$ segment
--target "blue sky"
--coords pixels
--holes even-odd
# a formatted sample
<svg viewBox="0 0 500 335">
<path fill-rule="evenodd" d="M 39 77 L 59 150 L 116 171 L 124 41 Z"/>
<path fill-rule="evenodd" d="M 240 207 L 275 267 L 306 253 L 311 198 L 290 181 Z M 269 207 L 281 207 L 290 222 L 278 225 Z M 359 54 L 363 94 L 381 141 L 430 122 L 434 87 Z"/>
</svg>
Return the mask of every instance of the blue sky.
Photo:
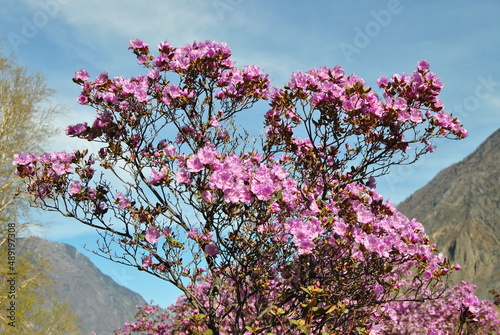
<svg viewBox="0 0 500 335">
<path fill-rule="evenodd" d="M 414 1 L 410 0 L 356 1 L 297 1 L 189 0 L 183 1 L 161 0 L 140 1 L 126 0 L 3 0 L 0 9 L 0 31 L 4 55 L 15 54 L 21 64 L 46 75 L 48 85 L 57 91 L 52 102 L 64 104 L 65 113 L 54 122 L 63 129 L 68 125 L 92 119 L 93 111 L 76 103 L 80 88 L 70 80 L 76 69 L 86 69 L 93 77 L 106 70 L 113 76 L 130 76 L 142 73 L 132 53 L 128 49 L 128 41 L 133 38 L 141 38 L 153 47 L 165 39 L 174 46 L 208 39 L 228 43 L 238 66 L 257 64 L 269 73 L 275 85 L 280 86 L 287 81 L 293 71 L 340 64 L 348 73 L 355 73 L 373 86 L 377 78 L 403 72 L 412 73 L 418 60 L 425 59 L 431 63 L 431 70 L 441 78 L 445 85 L 442 97 L 445 107 L 459 117 L 469 131 L 469 137 L 462 141 L 437 142 L 437 151 L 411 166 L 394 168 L 388 176 L 378 180 L 378 191 L 397 204 L 430 181 L 440 170 L 464 158 L 500 126 L 500 4 L 497 0 Z M 134 270 L 121 267 L 84 252 L 107 274 L 120 283 L 141 294 L 144 298 L 166 306 L 178 293 L 169 285 Z M 91 230 L 75 222 L 65 221 L 56 216 L 38 213 L 40 220 L 51 223 L 42 235 L 47 238 L 72 244 L 81 250 L 84 243 L 91 249 L 98 236 Z M 54 150 L 88 148 L 89 144 L 67 140 L 62 131 L 53 141 Z"/>
</svg>

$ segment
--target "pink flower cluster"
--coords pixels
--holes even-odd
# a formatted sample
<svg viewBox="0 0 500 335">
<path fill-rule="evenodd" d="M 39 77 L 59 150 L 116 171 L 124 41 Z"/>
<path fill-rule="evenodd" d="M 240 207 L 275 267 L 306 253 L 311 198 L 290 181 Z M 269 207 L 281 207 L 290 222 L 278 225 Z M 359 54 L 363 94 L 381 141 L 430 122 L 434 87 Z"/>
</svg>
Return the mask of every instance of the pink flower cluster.
<svg viewBox="0 0 500 335">
<path fill-rule="evenodd" d="M 365 83 L 363 79 L 355 75 L 346 76 L 341 67 L 337 66 L 333 68 L 323 67 L 305 72 L 294 73 L 285 89 L 273 91 L 270 109 L 266 115 L 267 137 L 276 144 L 285 143 L 287 148 L 292 147 L 294 129 L 300 125 L 309 126 L 305 121 L 310 119 L 312 114 L 306 106 L 310 106 L 315 113 L 316 130 L 320 132 L 327 138 L 334 138 L 338 136 L 338 130 L 343 129 L 353 135 L 345 144 L 349 149 L 356 138 L 362 138 L 370 143 L 380 142 L 377 151 L 386 148 L 406 152 L 410 143 L 423 143 L 431 152 L 433 147 L 426 137 L 411 139 L 405 139 L 406 132 L 413 137 L 413 129 L 427 122 L 429 126 L 426 130 L 436 136 L 454 136 L 461 139 L 468 135 L 458 119 L 443 111 L 443 104 L 438 97 L 443 85 L 435 74 L 429 71 L 429 64 L 425 61 L 420 61 L 412 75 L 395 75 L 390 79 L 382 77 L 376 82 L 383 91 L 382 98 Z M 390 128 L 391 132 L 386 131 Z"/>
<path fill-rule="evenodd" d="M 361 260 L 365 260 L 362 250 L 367 250 L 383 258 L 390 258 L 396 255 L 410 257 L 416 261 L 425 263 L 424 276 L 425 280 L 429 282 L 432 278 L 439 277 L 448 272 L 445 262 L 444 256 L 435 252 L 435 245 L 430 245 L 423 225 L 414 219 L 410 220 L 405 216 L 397 211 L 393 204 L 387 202 L 386 204 L 393 212 L 389 215 L 382 215 L 376 212 L 371 205 L 374 199 L 378 199 L 381 197 L 374 190 L 370 190 L 370 193 L 365 194 L 363 201 L 357 200 L 352 201 L 353 209 L 357 216 L 360 225 L 355 225 L 347 228 L 343 222 L 342 218 L 338 218 L 335 224 L 337 228 L 336 231 L 340 236 L 340 240 L 348 241 L 345 238 L 346 234 L 352 237 L 356 243 L 353 247 L 354 252 L 353 256 Z M 411 269 L 406 264 L 404 267 L 407 275 L 411 275 Z M 417 265 L 414 261 L 407 264 Z"/>
<path fill-rule="evenodd" d="M 305 222 L 301 219 L 291 219 L 286 222 L 286 231 L 293 235 L 293 242 L 297 249 L 299 255 L 311 252 L 316 246 L 316 242 L 319 237 L 323 235 L 325 231 L 321 222 L 317 219 L 313 218 L 310 220 Z"/>
<path fill-rule="evenodd" d="M 128 208 L 131 204 L 131 202 L 128 198 L 124 196 L 119 192 L 117 192 L 116 195 L 116 203 L 117 203 L 119 208 L 122 209 Z"/>
<path fill-rule="evenodd" d="M 270 84 L 267 73 L 265 75 L 257 65 L 246 65 L 242 70 L 234 69 L 230 71 L 223 72 L 220 78 L 217 82 L 217 85 L 222 88 L 216 92 L 216 97 L 219 99 L 230 99 L 234 101 L 241 101 L 246 98 L 268 99 L 270 92 Z"/>
<path fill-rule="evenodd" d="M 180 159 L 179 164 L 182 168 L 176 173 L 177 181 L 182 184 L 191 184 L 195 175 L 203 171 L 210 171 L 207 177 L 207 187 L 204 192 L 204 201 L 209 202 L 213 201 L 215 192 L 221 191 L 225 201 L 232 203 L 248 203 L 255 199 L 267 201 L 281 192 L 284 200 L 292 206 L 297 198 L 295 194 L 298 192 L 295 181 L 287 177 L 287 173 L 283 167 L 276 162 L 266 165 L 262 163 L 262 158 L 260 154 L 251 153 L 240 156 L 233 154 L 225 156 L 218 152 L 213 144 L 209 143 L 196 152 L 184 159 Z"/>
<path fill-rule="evenodd" d="M 50 167 L 53 173 L 58 176 L 62 176 L 73 171 L 73 169 L 70 164 L 72 163 L 75 156 L 74 152 L 68 153 L 64 152 L 47 153 L 37 156 L 34 152 L 27 153 L 21 152 L 14 155 L 14 160 L 13 164 L 19 167 L 18 171 L 18 175 L 23 176 L 28 175 L 33 172 L 33 169 L 37 162 L 38 163 Z"/>
<path fill-rule="evenodd" d="M 260 159 L 259 155 L 243 157 L 235 155 L 229 155 L 219 161 L 209 179 L 209 187 L 213 190 L 221 190 L 226 201 L 233 203 L 242 202 L 247 203 L 251 202 L 254 198 L 264 201 L 270 200 L 275 195 L 284 188 L 283 183 L 286 179 L 286 175 L 280 166 L 274 165 L 267 166 L 259 163 Z M 296 189 L 287 189 L 287 193 L 291 195 L 295 193 Z"/>
<path fill-rule="evenodd" d="M 203 249 L 208 256 L 213 257 L 217 257 L 215 256 L 219 253 L 219 249 L 217 246 L 213 241 L 213 233 L 211 232 L 207 232 L 203 234 L 200 234 L 197 228 L 193 227 L 190 227 L 192 228 L 188 231 L 186 235 L 188 239 L 191 239 L 203 246 Z"/>
<path fill-rule="evenodd" d="M 195 93 L 187 88 L 182 89 L 176 85 L 174 84 L 169 85 L 171 86 L 166 86 L 162 91 L 162 102 L 166 104 L 166 105 L 170 105 L 171 103 L 177 99 L 187 100 L 193 98 Z"/>
<path fill-rule="evenodd" d="M 136 316 L 139 321 L 130 323 L 129 322 L 125 323 L 124 327 L 114 332 L 115 334 L 119 335 L 132 334 L 130 333 L 140 332 L 144 334 L 149 334 L 164 335 L 171 334 L 169 330 L 171 328 L 166 321 L 168 316 L 167 311 L 163 309 L 156 305 L 146 305 L 142 306 L 135 306 L 138 310 Z"/>
<path fill-rule="evenodd" d="M 92 155 L 85 160 L 80 152 L 76 151 L 70 153 L 64 152 L 46 153 L 38 156 L 33 153 L 25 153 L 21 152 L 15 155 L 13 163 L 17 165 L 17 174 L 27 180 L 26 187 L 27 192 L 31 193 L 34 197 L 43 200 L 47 198 L 54 200 L 61 196 L 66 194 L 74 200 L 82 203 L 87 202 L 89 212 L 99 215 L 104 214 L 107 210 L 103 201 L 103 193 L 105 189 L 101 188 L 101 192 L 94 188 L 88 186 L 88 182 L 93 178 L 95 171 L 93 165 L 95 162 Z"/>
<path fill-rule="evenodd" d="M 91 127 L 85 123 L 69 126 L 65 132 L 69 135 L 91 140 L 104 137 L 107 141 L 122 139 L 133 134 L 127 132 L 141 116 L 142 109 L 153 104 L 163 104 L 162 108 L 183 108 L 196 103 L 192 82 L 199 75 L 213 80 L 214 97 L 230 105 L 235 101 L 247 103 L 267 98 L 271 89 L 268 77 L 255 65 L 246 66 L 242 69 L 236 69 L 230 58 L 231 53 L 226 44 L 211 41 L 197 42 L 177 48 L 173 47 L 164 41 L 158 46 L 159 56 L 149 55 L 149 45 L 137 39 L 130 42 L 130 48 L 138 56 L 139 62 L 149 69 L 149 73 L 128 79 L 121 77 L 110 78 L 106 72 L 101 73 L 93 82 L 85 70 L 76 71 L 74 81 L 83 87 L 78 103 L 96 107 L 103 106 L 105 110 L 98 114 L 98 118 Z M 191 136 L 193 129 L 187 123 L 179 134 L 179 142 Z M 165 77 L 167 72 L 175 72 L 180 78 L 178 85 Z M 215 128 L 220 123 L 214 115 L 205 121 Z M 126 120 L 127 127 L 117 128 L 116 119 Z M 225 137 L 223 129 L 218 136 Z"/>
<path fill-rule="evenodd" d="M 157 57 L 153 57 L 153 65 L 161 71 L 165 71 L 186 72 L 191 71 L 204 73 L 208 76 L 219 76 L 219 71 L 233 67 L 233 63 L 230 59 L 231 52 L 227 44 L 211 41 L 197 42 L 176 48 L 173 47 L 165 41 L 159 44 L 158 49 L 160 53 Z M 143 46 L 141 53 L 146 54 L 145 49 Z M 134 48 L 134 51 L 139 50 Z"/>
<path fill-rule="evenodd" d="M 369 334 L 408 334 L 437 335 L 460 334 L 495 334 L 500 333 L 500 319 L 491 302 L 487 300 L 480 301 L 474 293 L 475 286 L 465 281 L 460 284 L 450 288 L 440 298 L 431 300 L 424 303 L 410 302 L 412 301 L 393 302 L 383 305 L 374 315 L 374 326 Z"/>
<path fill-rule="evenodd" d="M 37 155 L 33 152 L 27 153 L 21 152 L 15 155 L 13 164 L 17 166 L 17 174 L 21 177 L 29 179 L 28 190 L 38 197 L 42 199 L 52 194 L 56 185 L 61 182 L 66 182 L 68 174 L 74 171 L 71 165 L 74 161 L 75 157 L 75 152 L 68 153 L 64 152 L 46 153 L 41 155 Z M 74 194 L 80 184 L 72 184 L 69 189 L 70 194 Z"/>
</svg>

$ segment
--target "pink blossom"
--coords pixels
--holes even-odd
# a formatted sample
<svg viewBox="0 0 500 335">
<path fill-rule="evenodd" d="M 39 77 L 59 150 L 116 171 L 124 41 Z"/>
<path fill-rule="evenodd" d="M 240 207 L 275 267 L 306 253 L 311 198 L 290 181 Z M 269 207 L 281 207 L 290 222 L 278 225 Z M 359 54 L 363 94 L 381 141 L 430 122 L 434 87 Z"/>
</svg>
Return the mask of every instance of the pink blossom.
<svg viewBox="0 0 500 335">
<path fill-rule="evenodd" d="M 195 240 L 198 239 L 199 235 L 199 232 L 197 228 L 191 227 L 189 231 L 187 233 L 187 238 Z"/>
<path fill-rule="evenodd" d="M 427 151 L 432 153 L 433 152 L 435 151 L 435 147 L 431 142 L 427 142 L 427 146 L 426 149 Z"/>
<path fill-rule="evenodd" d="M 220 123 L 216 117 L 214 116 L 212 116 L 209 123 L 211 125 L 209 126 L 215 127 L 219 127 Z"/>
<path fill-rule="evenodd" d="M 95 189 L 88 187 L 87 186 L 86 192 L 89 198 L 94 198 L 96 196 Z"/>
<path fill-rule="evenodd" d="M 219 253 L 219 249 L 218 248 L 215 244 L 211 242 L 212 243 L 208 243 L 204 248 L 205 254 L 206 252 L 208 256 L 214 257 Z"/>
<path fill-rule="evenodd" d="M 422 60 L 418 62 L 417 67 L 420 71 L 424 72 L 429 70 L 430 66 L 429 62 L 425 60 Z"/>
<path fill-rule="evenodd" d="M 376 187 L 376 179 L 374 177 L 370 177 L 368 180 L 367 184 L 367 188 L 368 187 L 372 189 L 375 189 Z"/>
<path fill-rule="evenodd" d="M 63 175 L 67 173 L 72 172 L 73 168 L 67 164 L 60 162 L 56 162 L 52 163 L 52 168 L 57 175 Z"/>
<path fill-rule="evenodd" d="M 89 79 L 89 75 L 87 71 L 81 69 L 76 71 L 75 72 L 74 79 L 78 81 L 87 81 Z"/>
<path fill-rule="evenodd" d="M 107 72 L 103 72 L 97 76 L 95 80 L 95 84 L 98 85 L 103 85 L 107 83 L 109 79 L 108 74 Z"/>
<path fill-rule="evenodd" d="M 272 174 L 279 180 L 284 180 L 288 174 L 286 170 L 283 166 L 279 165 L 273 165 L 271 169 Z"/>
<path fill-rule="evenodd" d="M 158 80 L 156 79 L 160 78 L 160 71 L 156 69 L 151 69 L 148 74 L 147 77 L 152 80 Z"/>
<path fill-rule="evenodd" d="M 206 165 L 212 164 L 216 161 L 218 154 L 217 150 L 213 144 L 207 144 L 202 148 L 198 151 L 197 156 L 201 164 Z"/>
<path fill-rule="evenodd" d="M 171 104 L 171 101 L 183 96 L 189 97 L 192 95 L 186 87 L 183 91 L 179 86 L 172 84 L 171 85 L 164 87 L 162 93 L 162 101 L 167 105 Z"/>
<path fill-rule="evenodd" d="M 348 227 L 349 227 L 344 221 L 342 218 L 334 218 L 334 224 L 333 228 L 335 233 L 341 236 L 344 236 L 348 231 Z"/>
<path fill-rule="evenodd" d="M 279 204 L 275 202 L 273 203 L 269 206 L 269 208 L 271 213 L 279 213 L 281 210 L 281 208 Z"/>
<path fill-rule="evenodd" d="M 77 136 L 81 134 L 87 130 L 88 128 L 88 126 L 86 122 L 82 123 L 80 123 L 75 125 L 71 125 L 67 127 L 65 132 L 67 136 L 68 135 L 73 136 Z"/>
<path fill-rule="evenodd" d="M 151 179 L 149 182 L 150 184 L 155 185 L 160 185 L 163 181 L 167 179 L 170 172 L 167 166 L 164 166 L 160 171 L 154 170 L 151 171 Z"/>
<path fill-rule="evenodd" d="M 68 193 L 74 195 L 74 194 L 78 194 L 81 191 L 82 187 L 79 181 L 75 181 L 69 185 L 68 189 Z"/>
<path fill-rule="evenodd" d="M 144 43 L 142 40 L 138 39 L 133 39 L 129 41 L 129 49 L 148 49 L 148 44 Z"/>
<path fill-rule="evenodd" d="M 272 184 L 266 183 L 259 183 L 254 181 L 256 180 L 252 180 L 251 183 L 251 189 L 252 191 L 259 200 L 269 200 L 273 194 L 275 190 Z"/>
<path fill-rule="evenodd" d="M 133 94 L 135 92 L 137 84 L 134 81 L 130 80 L 124 80 L 121 86 L 122 86 L 122 89 L 123 93 L 129 94 Z"/>
<path fill-rule="evenodd" d="M 380 77 L 377 81 L 377 85 L 381 88 L 383 88 L 387 86 L 389 81 L 388 82 L 388 78 L 384 76 L 385 77 Z"/>
<path fill-rule="evenodd" d="M 131 203 L 129 199 L 124 196 L 119 192 L 117 192 L 116 195 L 116 200 L 118 204 L 120 209 L 124 209 L 128 207 Z"/>
<path fill-rule="evenodd" d="M 173 145 L 169 144 L 163 150 L 166 156 L 170 158 L 172 158 L 176 156 L 176 149 Z"/>
<path fill-rule="evenodd" d="M 201 197 L 202 195 L 202 199 L 205 203 L 209 203 L 212 202 L 213 198 L 213 196 L 211 192 L 207 190 L 206 190 L 202 192 Z"/>
<path fill-rule="evenodd" d="M 192 179 L 190 179 L 190 174 L 187 170 L 183 169 L 180 169 L 176 174 L 176 180 L 178 183 L 185 184 L 190 184 L 192 183 Z"/>
<path fill-rule="evenodd" d="M 77 102 L 80 104 L 84 105 L 88 103 L 89 102 L 87 96 L 86 96 L 82 94 L 77 98 Z"/>
<path fill-rule="evenodd" d="M 374 292 L 377 296 L 381 296 L 384 292 L 385 291 L 383 286 L 378 283 L 379 282 L 375 282 L 374 287 Z"/>
<path fill-rule="evenodd" d="M 152 261 L 152 257 L 153 257 L 151 253 L 150 252 L 149 256 L 143 256 L 142 261 L 142 268 L 145 269 L 146 269 L 153 264 Z"/>
<path fill-rule="evenodd" d="M 152 243 L 156 243 L 158 240 L 160 236 L 160 232 L 154 227 L 149 227 L 151 228 L 148 228 L 145 234 L 145 238 L 147 242 Z"/>
<path fill-rule="evenodd" d="M 168 53 L 173 47 L 166 41 L 162 41 L 158 46 L 158 48 L 161 52 Z"/>
<path fill-rule="evenodd" d="M 198 156 L 199 155 L 193 154 L 187 159 L 186 164 L 187 170 L 190 172 L 198 172 L 204 169 L 204 165 Z"/>
<path fill-rule="evenodd" d="M 413 108 L 411 111 L 410 116 L 410 120 L 413 122 L 417 123 L 421 123 L 423 120 L 421 111 L 419 109 Z"/>
<path fill-rule="evenodd" d="M 35 153 L 33 152 L 26 153 L 24 152 L 20 152 L 16 154 L 15 153 L 14 158 L 13 165 L 27 165 L 32 163 L 35 162 L 37 158 Z"/>
</svg>

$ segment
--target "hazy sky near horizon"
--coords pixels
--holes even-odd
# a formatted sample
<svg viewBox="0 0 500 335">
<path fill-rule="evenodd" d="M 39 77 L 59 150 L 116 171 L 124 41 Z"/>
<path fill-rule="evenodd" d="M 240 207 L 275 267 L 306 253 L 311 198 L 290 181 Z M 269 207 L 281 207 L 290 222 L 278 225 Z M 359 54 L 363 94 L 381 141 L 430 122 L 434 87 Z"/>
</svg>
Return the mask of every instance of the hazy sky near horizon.
<svg viewBox="0 0 500 335">
<path fill-rule="evenodd" d="M 442 79 L 445 87 L 441 97 L 447 109 L 460 119 L 469 131 L 469 137 L 462 141 L 436 142 L 438 149 L 413 166 L 394 168 L 389 175 L 378 180 L 378 191 L 396 204 L 430 181 L 440 170 L 464 158 L 500 126 L 500 2 L 493 0 L 466 1 L 394 0 L 372 1 L 298 1 L 188 0 L 184 1 L 152 0 L 145 2 L 126 0 L 3 0 L 0 9 L 0 27 L 3 55 L 15 55 L 23 66 L 46 75 L 48 85 L 57 91 L 52 101 L 65 105 L 65 113 L 55 121 L 61 128 L 61 135 L 54 139 L 53 150 L 69 150 L 76 145 L 89 146 L 64 138 L 63 129 L 69 124 L 92 120 L 93 112 L 90 107 L 79 106 L 76 101 L 80 88 L 70 80 L 77 69 L 87 69 L 93 78 L 103 71 L 109 72 L 110 76 L 132 76 L 143 72 L 128 48 L 129 39 L 140 38 L 153 48 L 165 39 L 175 46 L 208 39 L 228 43 L 238 66 L 257 64 L 268 73 L 276 86 L 282 86 L 294 71 L 306 71 L 315 67 L 341 65 L 348 74 L 355 73 L 371 85 L 381 76 L 413 72 L 418 61 L 424 58 L 430 62 L 432 70 Z M 165 305 L 175 294 L 158 290 L 141 274 L 94 259 L 102 269 L 119 282 L 142 294 L 145 298 Z M 97 237 L 94 232 L 77 223 L 64 222 L 53 216 L 44 216 L 45 220 L 54 222 L 43 235 L 50 239 L 70 243 L 80 248 L 83 243 L 91 244 Z"/>
</svg>

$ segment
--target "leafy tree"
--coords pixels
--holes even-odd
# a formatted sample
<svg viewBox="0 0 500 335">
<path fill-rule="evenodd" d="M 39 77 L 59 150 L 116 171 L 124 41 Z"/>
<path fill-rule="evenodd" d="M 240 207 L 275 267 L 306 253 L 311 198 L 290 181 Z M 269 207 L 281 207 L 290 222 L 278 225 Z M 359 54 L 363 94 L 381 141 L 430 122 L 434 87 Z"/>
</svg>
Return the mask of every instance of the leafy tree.
<svg viewBox="0 0 500 335">
<path fill-rule="evenodd" d="M 0 315 L 0 329 L 3 334 L 78 334 L 82 332 L 79 326 L 79 321 L 67 302 L 61 302 L 54 292 L 55 282 L 50 279 L 49 275 L 51 271 L 56 271 L 53 265 L 39 255 L 31 255 L 19 252 L 21 244 L 16 242 L 17 254 L 13 266 L 15 270 L 14 276 L 9 267 L 2 266 L 0 287 L 2 294 L 0 298 L 0 305 L 3 311 Z M 6 264 L 8 257 L 8 239 L 0 241 L 0 257 Z M 15 303 L 12 308 L 11 302 Z"/>
<path fill-rule="evenodd" d="M 1 227 L 4 228 L 6 222 L 18 221 L 17 230 L 22 228 L 20 219 L 28 210 L 30 204 L 21 197 L 15 196 L 21 183 L 14 173 L 15 169 L 12 164 L 12 157 L 18 152 L 24 150 L 42 150 L 47 143 L 47 139 L 54 134 L 54 129 L 51 124 L 52 117 L 59 112 L 59 107 L 47 105 L 48 100 L 54 92 L 46 86 L 44 76 L 39 73 L 29 73 L 27 68 L 21 66 L 13 59 L 0 56 L 0 215 Z"/>
<path fill-rule="evenodd" d="M 388 323 L 397 322 L 398 303 L 431 301 L 447 296 L 446 278 L 455 268 L 432 246 L 421 224 L 402 215 L 375 190 L 375 179 L 396 164 L 410 164 L 434 148 L 430 140 L 441 137 L 460 139 L 468 134 L 458 120 L 444 111 L 439 96 L 443 84 L 422 60 L 412 74 L 378 79 L 379 95 L 356 75 L 346 75 L 340 66 L 294 73 L 284 88 L 272 87 L 267 76 L 254 64 L 238 69 L 230 59 L 230 49 L 224 44 L 208 41 L 175 48 L 166 42 L 160 43 L 157 56 L 151 54 L 146 43 L 132 39 L 130 47 L 146 70 L 145 74 L 127 79 L 102 73 L 92 80 L 86 71 L 78 69 L 73 80 L 83 88 L 78 102 L 92 107 L 98 112 L 93 124 L 81 123 L 67 127 L 66 134 L 100 144 L 98 152 L 19 153 L 14 161 L 34 204 L 46 210 L 56 211 L 101 231 L 100 255 L 143 270 L 178 287 L 184 294 L 155 324 L 157 333 L 196 334 L 367 334 L 371 331 L 386 331 Z M 264 133 L 253 136 L 237 123 L 247 122 L 266 100 L 270 107 L 263 117 Z M 473 313 L 476 299 L 463 300 L 463 306 Z M 139 312 L 156 318 L 155 307 L 145 307 Z M 144 322 L 139 322 L 125 331 L 143 331 Z M 170 321 L 160 321 L 166 315 Z"/>
<path fill-rule="evenodd" d="M 52 117 L 59 111 L 59 107 L 50 105 L 48 100 L 53 92 L 46 85 L 43 75 L 29 73 L 27 69 L 19 65 L 15 60 L 0 56 L 0 258 L 2 262 L 0 269 L 0 310 L 0 328 L 3 334 L 51 334 L 74 333 L 78 330 L 75 315 L 68 310 L 68 305 L 59 301 L 54 295 L 52 282 L 47 278 L 52 266 L 45 260 L 31 255 L 21 254 L 18 239 L 27 233 L 34 223 L 28 220 L 29 203 L 23 195 L 15 196 L 22 184 L 15 174 L 15 169 L 12 164 L 13 155 L 20 150 L 42 150 L 54 131 L 50 123 Z M 12 314 L 7 310 L 15 303 Z"/>
</svg>

